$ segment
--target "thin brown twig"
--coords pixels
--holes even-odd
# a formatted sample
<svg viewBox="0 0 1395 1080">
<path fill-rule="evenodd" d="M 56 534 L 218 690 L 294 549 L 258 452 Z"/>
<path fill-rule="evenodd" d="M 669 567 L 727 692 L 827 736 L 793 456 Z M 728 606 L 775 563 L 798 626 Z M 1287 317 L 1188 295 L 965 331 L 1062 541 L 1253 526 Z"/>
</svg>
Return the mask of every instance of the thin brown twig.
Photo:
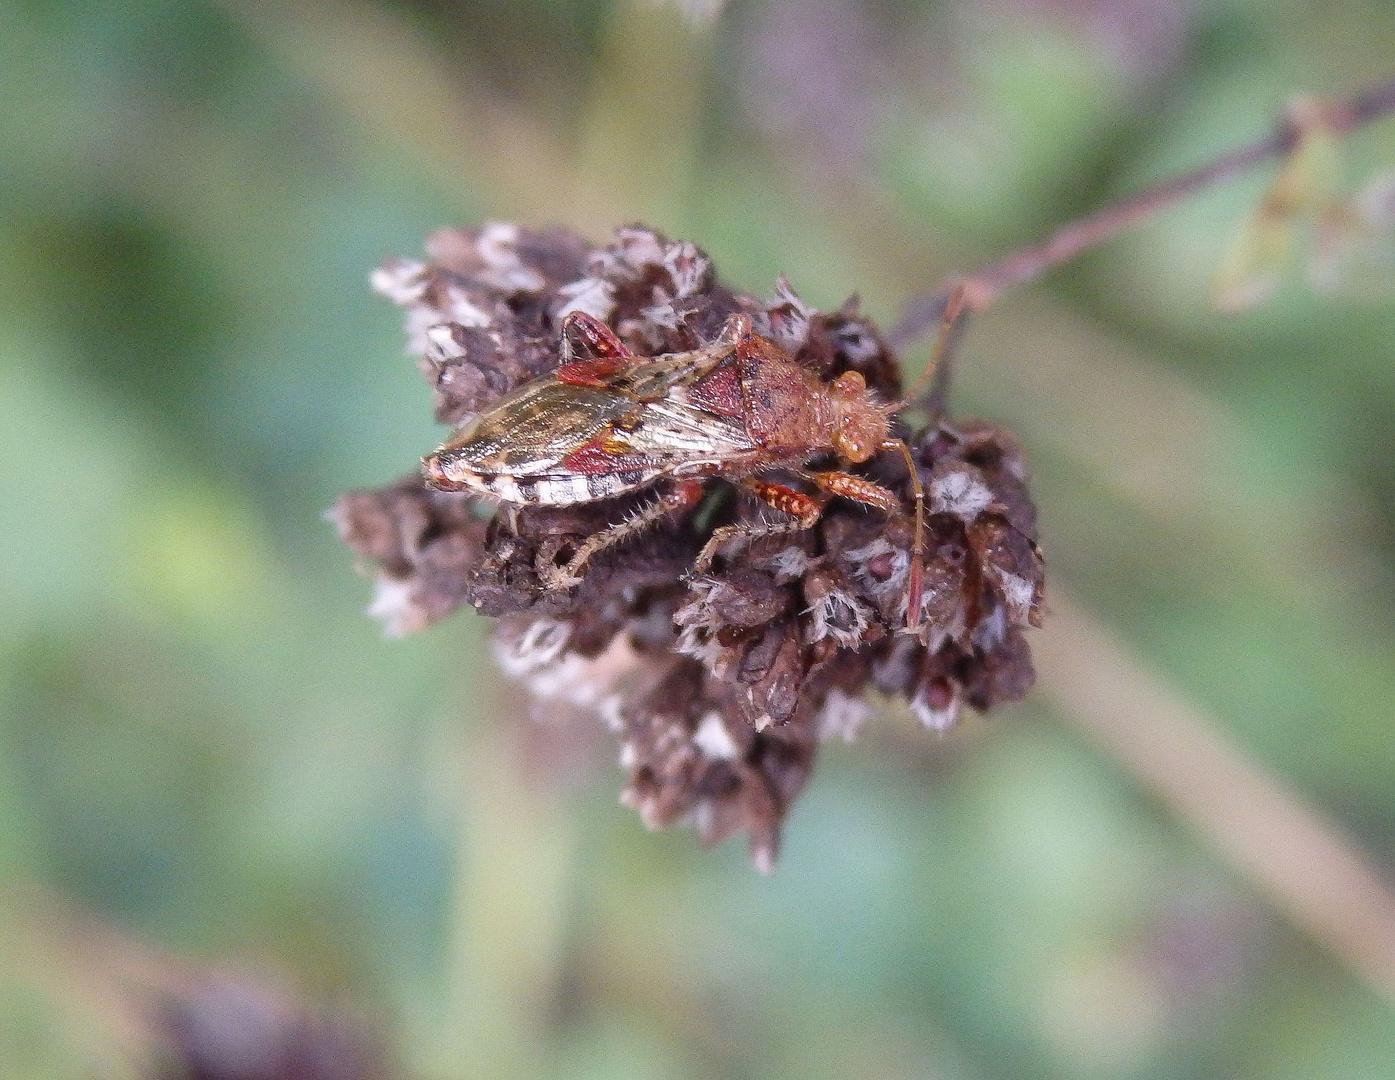
<svg viewBox="0 0 1395 1080">
<path fill-rule="evenodd" d="M 982 311 L 1007 288 L 1033 280 L 1045 272 L 1201 190 L 1291 152 L 1310 119 L 1291 108 L 1268 136 L 1186 173 L 1153 186 L 1059 228 L 1043 242 L 1012 253 L 970 276 L 951 279 L 930 295 L 911 302 L 897 325 L 887 334 L 887 340 L 897 351 L 908 347 L 939 324 L 950 297 L 963 286 L 968 311 Z M 1325 132 L 1342 135 L 1395 111 L 1395 79 L 1322 108 L 1317 116 Z"/>
<path fill-rule="evenodd" d="M 1343 832 L 1227 739 L 1212 721 L 1181 702 L 1096 624 L 1057 593 L 1050 625 L 1037 644 L 1042 687 L 1062 708 L 1062 718 L 1120 764 L 1255 882 L 1292 922 L 1313 936 L 1386 1000 L 1395 1002 L 1395 892 Z M 982 311 L 1009 287 L 1024 283 L 1201 190 L 1291 152 L 1312 124 L 1339 136 L 1395 111 L 1394 80 L 1329 106 L 1294 105 L 1268 137 L 1061 227 L 1043 242 L 1010 254 L 972 276 L 951 279 L 933 294 L 912 303 L 887 340 L 901 350 L 942 323 L 951 301 L 959 296 L 968 312 Z M 951 348 L 934 371 L 927 403 L 933 415 L 943 411 L 953 373 Z"/>
</svg>

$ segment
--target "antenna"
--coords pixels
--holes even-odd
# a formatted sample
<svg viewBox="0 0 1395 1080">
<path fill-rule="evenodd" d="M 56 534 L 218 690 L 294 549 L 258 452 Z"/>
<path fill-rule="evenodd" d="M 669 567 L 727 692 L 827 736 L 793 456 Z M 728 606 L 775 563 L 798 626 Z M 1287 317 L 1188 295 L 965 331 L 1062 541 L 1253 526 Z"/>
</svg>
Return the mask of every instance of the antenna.
<svg viewBox="0 0 1395 1080">
<path fill-rule="evenodd" d="M 910 390 L 892 410 L 898 412 L 915 402 L 930 377 L 935 374 L 934 388 L 926 403 L 936 417 L 942 413 L 944 403 L 942 399 L 947 391 L 952 353 L 969 306 L 966 302 L 967 286 L 962 282 L 956 286 L 945 304 L 931 356 L 925 368 Z M 919 629 L 923 592 L 924 530 L 924 494 L 916 462 L 909 446 L 902 439 L 890 439 L 882 444 L 883 449 L 896 449 L 903 456 L 912 490 L 914 505 L 914 531 L 908 571 L 907 594 L 907 626 L 913 633 Z"/>
<path fill-rule="evenodd" d="M 917 398 L 932 375 L 937 375 L 936 387 L 928 402 L 936 413 L 943 410 L 943 402 L 935 400 L 943 395 L 941 388 L 947 389 L 953 350 L 958 342 L 959 333 L 963 325 L 963 316 L 967 315 L 970 307 L 966 302 L 967 286 L 962 282 L 954 288 L 944 307 L 931 356 L 925 367 L 910 390 L 897 405 L 894 411 L 898 412 L 915 403 Z"/>
</svg>

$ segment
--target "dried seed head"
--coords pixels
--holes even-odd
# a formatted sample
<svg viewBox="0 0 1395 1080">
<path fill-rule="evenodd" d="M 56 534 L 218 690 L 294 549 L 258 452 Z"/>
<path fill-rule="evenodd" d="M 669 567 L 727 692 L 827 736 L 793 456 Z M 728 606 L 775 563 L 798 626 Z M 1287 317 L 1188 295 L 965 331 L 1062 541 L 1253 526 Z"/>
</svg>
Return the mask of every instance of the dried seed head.
<svg viewBox="0 0 1395 1080">
<path fill-rule="evenodd" d="M 1011 434 L 986 423 L 939 421 L 909 439 L 927 500 L 922 618 L 914 629 L 905 627 L 912 533 L 910 523 L 835 499 L 812 530 L 757 540 L 691 581 L 686 577 L 702 545 L 718 525 L 759 521 L 770 511 L 715 479 L 697 507 L 594 557 L 572 592 L 549 591 L 539 579 L 540 559 L 562 564 L 585 539 L 652 501 L 651 491 L 569 506 L 496 508 L 469 494 L 432 491 L 414 477 L 386 490 L 345 495 L 329 516 L 378 580 L 372 610 L 393 634 L 414 631 L 466 604 L 499 619 L 494 639 L 497 662 L 540 700 L 594 713 L 618 736 L 627 779 L 622 798 L 653 828 L 689 822 L 708 844 L 745 831 L 756 866 L 768 868 L 777 852 L 779 824 L 810 773 L 821 739 L 853 739 L 871 711 L 862 696 L 869 687 L 902 701 L 929 727 L 944 731 L 966 706 L 981 710 L 1023 697 L 1034 678 L 1023 628 L 1041 622 L 1043 567 L 1021 451 Z M 712 340 L 735 312 L 825 380 L 856 371 L 879 400 L 898 399 L 900 366 L 853 300 L 831 314 L 806 305 L 783 277 L 767 302 L 724 288 L 703 251 L 640 226 L 627 226 L 595 250 L 570 233 L 494 226 L 441 230 L 427 239 L 428 262 L 392 261 L 374 273 L 373 286 L 403 309 L 410 348 L 435 391 L 437 419 L 457 423 L 559 364 L 560 319 L 582 310 L 609 325 L 630 349 L 644 356 L 686 351 Z M 910 485 L 901 461 L 875 458 L 861 469 L 910 503 Z"/>
</svg>

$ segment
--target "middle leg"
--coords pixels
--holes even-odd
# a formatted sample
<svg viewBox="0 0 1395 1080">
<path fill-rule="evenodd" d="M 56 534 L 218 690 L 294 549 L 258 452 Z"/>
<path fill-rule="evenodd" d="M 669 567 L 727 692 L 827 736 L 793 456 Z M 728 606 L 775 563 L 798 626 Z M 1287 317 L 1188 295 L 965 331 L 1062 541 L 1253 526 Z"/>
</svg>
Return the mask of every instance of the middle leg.
<svg viewBox="0 0 1395 1080">
<path fill-rule="evenodd" d="M 712 534 L 695 561 L 690 575 L 701 574 L 709 568 L 718 551 L 729 542 L 739 539 L 748 544 L 761 537 L 801 531 L 811 528 L 819 519 L 826 500 L 800 492 L 786 486 L 754 478 L 746 478 L 740 481 L 740 485 L 767 505 L 789 516 L 783 521 L 732 524 L 719 527 Z"/>
</svg>

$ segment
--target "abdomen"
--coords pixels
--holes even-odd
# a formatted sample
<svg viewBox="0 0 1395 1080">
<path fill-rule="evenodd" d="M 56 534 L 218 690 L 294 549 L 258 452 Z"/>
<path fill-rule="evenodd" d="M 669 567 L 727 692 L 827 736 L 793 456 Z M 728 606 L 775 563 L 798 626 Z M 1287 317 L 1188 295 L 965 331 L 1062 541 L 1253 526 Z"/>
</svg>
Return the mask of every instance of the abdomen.
<svg viewBox="0 0 1395 1080">
<path fill-rule="evenodd" d="M 490 494 L 506 502 L 523 505 L 563 506 L 595 501 L 623 494 L 642 487 L 656 478 L 658 472 L 642 471 L 628 471 L 590 475 L 572 474 L 516 477 L 502 474 L 480 477 L 480 486 Z"/>
</svg>

